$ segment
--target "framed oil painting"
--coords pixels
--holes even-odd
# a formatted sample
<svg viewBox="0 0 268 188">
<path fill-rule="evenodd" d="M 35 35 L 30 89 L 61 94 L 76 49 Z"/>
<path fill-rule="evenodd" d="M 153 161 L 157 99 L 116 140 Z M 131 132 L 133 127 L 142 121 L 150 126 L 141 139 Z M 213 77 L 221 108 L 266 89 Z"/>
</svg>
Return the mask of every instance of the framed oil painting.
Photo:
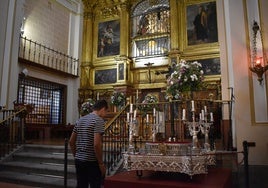
<svg viewBox="0 0 268 188">
<path fill-rule="evenodd" d="M 97 52 L 97 56 L 98 58 L 108 56 L 115 55 L 119 55 L 120 49 L 120 24 L 119 20 L 111 20 L 113 21 L 108 21 L 99 23 L 98 28 L 98 39 Z"/>
<path fill-rule="evenodd" d="M 95 84 L 107 84 L 116 83 L 117 79 L 117 68 L 112 68 L 114 69 L 97 70 L 95 72 Z"/>
<path fill-rule="evenodd" d="M 196 60 L 200 63 L 201 63 L 203 71 L 204 71 L 204 75 L 207 76 L 213 76 L 220 75 L 221 73 L 220 58 L 216 57 L 218 58 L 212 58 L 204 59 Z"/>
<path fill-rule="evenodd" d="M 216 1 L 211 1 L 211 2 L 191 4 L 186 6 L 186 12 L 187 34 L 187 44 L 188 46 L 193 45 L 204 44 L 218 42 L 218 35 L 217 22 Z"/>
</svg>

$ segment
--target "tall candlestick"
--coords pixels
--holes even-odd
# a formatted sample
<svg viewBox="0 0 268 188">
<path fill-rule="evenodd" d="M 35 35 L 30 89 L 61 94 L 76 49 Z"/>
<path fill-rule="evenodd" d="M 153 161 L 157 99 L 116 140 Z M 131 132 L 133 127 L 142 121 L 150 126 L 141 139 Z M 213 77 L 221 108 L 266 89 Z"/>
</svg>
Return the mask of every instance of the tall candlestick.
<svg viewBox="0 0 268 188">
<path fill-rule="evenodd" d="M 212 123 L 214 121 L 213 117 L 213 113 L 211 111 L 210 115 L 210 119 Z"/>
<path fill-rule="evenodd" d="M 156 114 L 156 110 L 157 109 L 153 108 L 153 115 L 155 118 Z"/>
<path fill-rule="evenodd" d="M 138 90 L 136 90 L 136 99 L 138 99 Z"/>
<path fill-rule="evenodd" d="M 130 104 L 130 113 L 133 113 L 133 104 Z"/>
<path fill-rule="evenodd" d="M 192 109 L 191 111 L 195 111 L 194 102 L 192 99 L 191 103 Z"/>
<path fill-rule="evenodd" d="M 205 117 L 204 110 L 201 110 L 201 120 L 205 120 Z"/>
<path fill-rule="evenodd" d="M 127 113 L 127 122 L 129 122 L 130 115 L 131 114 Z"/>
<path fill-rule="evenodd" d="M 204 112 L 207 113 L 207 106 L 204 106 Z"/>
<path fill-rule="evenodd" d="M 182 111 L 182 120 L 186 120 L 186 110 L 184 108 Z"/>
<path fill-rule="evenodd" d="M 146 114 L 146 123 L 150 122 L 149 121 L 149 114 Z"/>
<path fill-rule="evenodd" d="M 136 120 L 136 115 L 137 111 L 135 109 L 134 112 L 133 119 Z"/>
<path fill-rule="evenodd" d="M 97 92 L 97 100 L 99 100 L 99 92 Z"/>
</svg>

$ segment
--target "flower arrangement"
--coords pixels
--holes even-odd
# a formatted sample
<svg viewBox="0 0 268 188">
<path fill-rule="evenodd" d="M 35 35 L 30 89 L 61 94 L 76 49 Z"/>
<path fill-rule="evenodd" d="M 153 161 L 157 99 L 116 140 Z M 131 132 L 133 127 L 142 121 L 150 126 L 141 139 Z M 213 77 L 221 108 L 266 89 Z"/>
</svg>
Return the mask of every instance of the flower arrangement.
<svg viewBox="0 0 268 188">
<path fill-rule="evenodd" d="M 204 73 L 202 69 L 202 65 L 196 61 L 192 62 L 186 62 L 185 60 L 181 60 L 180 63 L 176 64 L 173 71 L 167 81 L 167 94 L 166 98 L 172 98 L 179 99 L 182 93 L 185 92 L 197 90 L 201 88 L 202 87 L 202 83 L 204 79 Z"/>
<path fill-rule="evenodd" d="M 84 103 L 82 103 L 80 110 L 80 115 L 83 116 L 88 114 L 93 111 L 92 108 L 95 103 L 95 101 L 93 99 L 89 98 L 87 99 L 86 99 Z"/>
<path fill-rule="evenodd" d="M 156 107 L 155 103 L 159 102 L 158 101 L 157 97 L 155 95 L 151 94 L 147 94 L 142 102 L 142 104 L 137 108 L 140 110 L 146 113 L 146 112 L 151 110 L 155 107 Z"/>
<path fill-rule="evenodd" d="M 124 106 L 126 101 L 126 97 L 124 93 L 122 92 L 117 92 L 115 91 L 111 97 L 111 102 L 114 106 L 119 107 L 120 107 Z"/>
</svg>

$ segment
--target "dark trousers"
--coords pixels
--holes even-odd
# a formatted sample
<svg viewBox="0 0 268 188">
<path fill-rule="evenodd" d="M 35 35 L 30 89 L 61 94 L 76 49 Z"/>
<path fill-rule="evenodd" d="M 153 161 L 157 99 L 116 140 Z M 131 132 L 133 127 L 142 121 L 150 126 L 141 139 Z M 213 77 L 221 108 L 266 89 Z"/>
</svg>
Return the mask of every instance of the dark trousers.
<svg viewBox="0 0 268 188">
<path fill-rule="evenodd" d="M 94 162 L 85 161 L 75 160 L 76 173 L 77 179 L 77 188 L 88 188 L 89 184 L 90 186 L 90 188 L 101 188 L 101 184 L 102 180 L 101 173 L 98 163 L 94 161 Z"/>
</svg>

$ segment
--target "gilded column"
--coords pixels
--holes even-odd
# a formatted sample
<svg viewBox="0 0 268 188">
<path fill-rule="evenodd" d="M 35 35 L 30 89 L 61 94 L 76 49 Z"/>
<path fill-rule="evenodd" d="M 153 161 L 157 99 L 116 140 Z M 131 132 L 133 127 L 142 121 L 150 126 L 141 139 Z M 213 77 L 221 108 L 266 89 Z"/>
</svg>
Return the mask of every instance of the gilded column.
<svg viewBox="0 0 268 188">
<path fill-rule="evenodd" d="M 86 5 L 85 8 L 84 12 L 83 31 L 82 53 L 81 69 L 80 82 L 80 88 L 87 89 L 90 85 L 90 77 L 93 77 L 89 74 L 91 73 L 90 69 L 91 70 L 92 63 L 93 47 L 92 39 L 93 27 L 92 28 L 93 22 L 93 14 L 89 5 Z"/>
<path fill-rule="evenodd" d="M 129 13 L 129 8 L 128 3 L 124 3 L 120 5 L 120 10 L 121 8 L 120 15 L 121 20 L 120 33 L 120 55 L 123 56 L 128 56 L 129 54 L 129 30 L 130 26 Z"/>
<path fill-rule="evenodd" d="M 179 50 L 179 25 L 180 19 L 178 13 L 178 5 L 177 0 L 171 0 L 170 3 L 170 12 L 171 30 L 170 34 L 171 46 L 171 52 Z"/>
</svg>

